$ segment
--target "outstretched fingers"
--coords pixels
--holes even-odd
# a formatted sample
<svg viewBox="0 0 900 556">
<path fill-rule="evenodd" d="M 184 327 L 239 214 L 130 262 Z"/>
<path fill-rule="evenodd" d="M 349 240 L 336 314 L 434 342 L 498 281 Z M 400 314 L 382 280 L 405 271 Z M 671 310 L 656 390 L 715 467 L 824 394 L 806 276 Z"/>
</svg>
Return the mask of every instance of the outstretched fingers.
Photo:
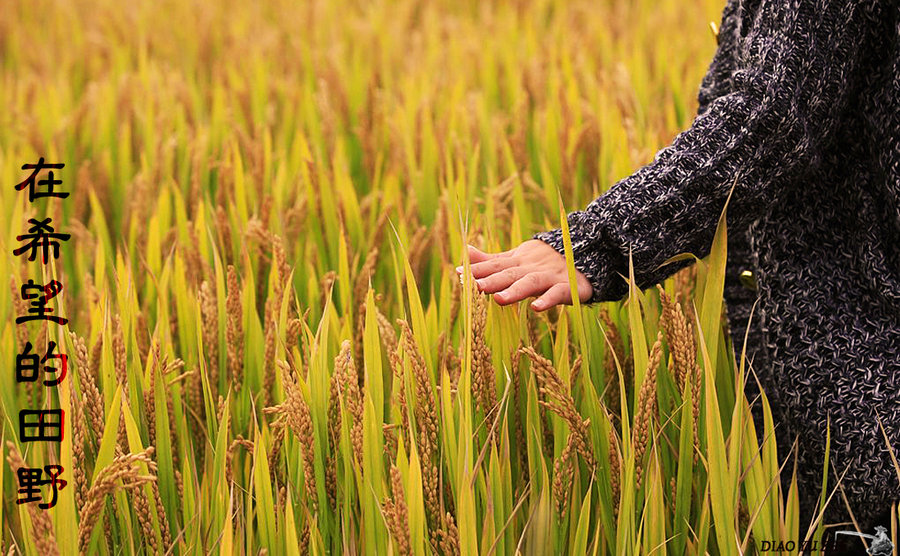
<svg viewBox="0 0 900 556">
<path fill-rule="evenodd" d="M 545 272 L 533 272 L 524 275 L 509 286 L 495 295 L 494 297 L 498 304 L 502 305 L 506 305 L 517 302 L 528 297 L 540 295 L 552 288 L 553 281 L 553 275 Z"/>
<path fill-rule="evenodd" d="M 470 265 L 471 274 L 477 279 L 482 278 L 507 269 L 517 265 L 518 264 L 515 258 L 511 257 L 499 257 Z"/>
<path fill-rule="evenodd" d="M 493 293 L 498 292 L 507 288 L 528 273 L 523 267 L 518 266 L 514 266 L 480 279 L 476 279 L 476 283 L 483 293 Z"/>
</svg>

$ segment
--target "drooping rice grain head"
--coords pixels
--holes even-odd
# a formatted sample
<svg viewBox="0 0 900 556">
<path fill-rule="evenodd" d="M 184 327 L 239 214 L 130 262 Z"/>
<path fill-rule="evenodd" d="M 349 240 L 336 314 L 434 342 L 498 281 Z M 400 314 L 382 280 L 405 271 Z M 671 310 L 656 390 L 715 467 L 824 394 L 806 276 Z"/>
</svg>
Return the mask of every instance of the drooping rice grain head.
<svg viewBox="0 0 900 556">
<path fill-rule="evenodd" d="M 137 516 L 141 531 L 144 541 L 153 553 L 159 553 L 159 549 L 156 536 L 153 529 L 151 513 L 149 501 L 143 488 L 136 488 L 133 492 L 133 501 L 135 512 Z"/>
<path fill-rule="evenodd" d="M 60 555 L 49 513 L 38 508 L 36 504 L 31 503 L 27 506 L 33 529 L 33 539 L 38 553 L 45 555 Z M 28 467 L 18 450 L 13 442 L 7 440 L 6 445 L 8 453 L 6 458 L 10 468 L 16 478 L 16 483 L 20 489 L 24 486 L 18 481 L 19 469 Z"/>
<path fill-rule="evenodd" d="M 87 414 L 90 429 L 94 431 L 96 437 L 91 447 L 96 447 L 96 443 L 99 442 L 100 431 L 104 431 L 104 423 L 105 419 L 102 398 L 97 387 L 91 368 L 91 362 L 88 358 L 84 339 L 78 336 L 73 332 L 69 332 L 76 349 L 75 368 L 80 384 L 84 398 L 84 404 L 87 410 Z"/>
<path fill-rule="evenodd" d="M 146 365 L 146 356 L 149 352 L 151 340 L 146 317 L 143 311 L 138 311 L 136 317 L 135 330 L 138 347 L 138 355 L 142 357 L 141 364 Z"/>
<path fill-rule="evenodd" d="M 620 478 L 621 468 L 616 430 L 611 423 L 610 427 L 608 440 L 609 446 L 609 463 L 612 499 L 614 505 L 613 507 L 614 515 L 618 515 L 620 495 L 620 486 L 621 482 Z"/>
<path fill-rule="evenodd" d="M 482 412 L 486 421 L 490 424 L 497 402 L 495 375 L 492 362 L 492 356 L 485 339 L 487 316 L 486 295 L 477 291 L 477 285 L 472 284 L 475 307 L 473 321 L 472 342 L 473 396 Z"/>
<path fill-rule="evenodd" d="M 146 464 L 151 473 L 156 473 L 156 464 L 150 457 L 153 451 L 152 445 L 141 452 L 119 455 L 114 458 L 112 463 L 101 469 L 87 495 L 85 506 L 81 508 L 81 516 L 78 533 L 79 547 L 83 553 L 87 550 L 93 528 L 100 516 L 103 504 L 107 496 L 119 489 L 130 490 L 137 488 L 146 483 L 157 480 L 155 475 L 142 475 L 137 465 L 140 461 Z"/>
<path fill-rule="evenodd" d="M 235 392 L 240 392 L 242 383 L 243 367 L 243 312 L 241 300 L 241 291 L 236 270 L 233 265 L 229 265 L 227 271 L 227 291 L 226 304 L 228 315 L 226 331 L 229 375 Z"/>
<path fill-rule="evenodd" d="M 274 361 L 276 353 L 276 334 L 277 322 L 274 309 L 274 304 L 271 299 L 266 301 L 265 318 L 265 329 L 263 369 L 264 380 L 262 396 L 263 405 L 266 406 L 270 405 L 275 375 Z"/>
<path fill-rule="evenodd" d="M 232 441 L 226 452 L 226 471 L 225 475 L 228 479 L 230 481 L 234 480 L 233 475 L 233 462 L 234 454 L 237 448 L 241 447 L 251 453 L 254 449 L 254 445 L 252 441 L 245 439 L 242 435 L 238 434 Z"/>
<path fill-rule="evenodd" d="M 377 246 L 369 251 L 363 264 L 356 276 L 354 283 L 353 298 L 357 304 L 361 309 L 365 307 L 365 297 L 369 287 L 369 283 L 373 276 L 378 260 L 378 256 L 379 252 Z M 357 351 L 355 353 L 359 354 L 361 352 Z"/>
<path fill-rule="evenodd" d="M 572 367 L 569 384 L 569 390 L 574 393 L 576 388 L 582 367 L 583 361 L 583 356 L 580 352 L 576 357 L 572 365 Z"/>
<path fill-rule="evenodd" d="M 70 383 L 72 414 L 71 420 L 73 433 L 73 461 L 75 465 L 74 474 L 76 504 L 80 507 L 83 503 L 87 488 L 87 482 L 85 468 L 85 449 L 90 443 L 86 428 L 83 395 L 75 390 L 74 383 Z M 87 351 L 84 341 L 73 332 L 69 333 L 75 349 L 74 358 L 76 373 L 80 373 L 89 368 Z"/>
<path fill-rule="evenodd" d="M 127 391 L 128 379 L 126 369 L 126 357 L 124 336 L 124 332 L 119 315 L 114 315 L 113 320 L 114 324 L 113 341 L 114 366 L 117 379 L 119 384 L 123 387 L 123 391 Z"/>
<path fill-rule="evenodd" d="M 451 556 L 460 556 L 459 532 L 453 516 L 450 512 L 445 512 L 442 527 L 438 532 L 439 541 L 438 543 L 444 555 Z"/>
<path fill-rule="evenodd" d="M 600 318 L 604 323 L 605 327 L 605 331 L 608 336 L 614 352 L 615 358 L 609 353 L 605 360 L 605 381 L 606 403 L 616 415 L 620 413 L 620 390 L 616 360 L 618 360 L 623 372 L 623 381 L 628 385 L 624 375 L 625 371 L 625 352 L 624 345 L 621 334 L 613 322 L 611 317 L 605 308 L 598 313 Z"/>
<path fill-rule="evenodd" d="M 596 462 L 591 445 L 588 429 L 589 420 L 582 420 L 576 409 L 574 401 L 565 384 L 560 378 L 551 362 L 539 354 L 530 345 L 520 349 L 531 359 L 532 369 L 538 379 L 540 392 L 546 396 L 546 400 L 539 400 L 540 404 L 560 416 L 568 424 L 575 448 L 586 464 L 592 470 L 596 468 Z"/>
<path fill-rule="evenodd" d="M 520 459 L 520 469 L 523 474 L 523 480 L 520 485 L 527 484 L 528 470 L 526 443 L 521 409 L 521 405 L 525 403 L 521 396 L 521 388 L 520 384 L 521 378 L 520 364 L 521 356 L 521 349 L 524 345 L 524 341 L 520 340 L 517 346 L 511 353 L 511 372 L 512 390 L 513 417 L 515 425 L 515 437 Z"/>
<path fill-rule="evenodd" d="M 423 274 L 425 267 L 425 263 L 431 258 L 426 254 L 432 245 L 434 237 L 433 234 L 429 233 L 429 228 L 424 225 L 420 225 L 416 230 L 410 242 L 408 259 L 417 283 L 421 283 Z"/>
<path fill-rule="evenodd" d="M 662 332 L 660 331 L 651 350 L 647 371 L 639 394 L 638 413 L 635 417 L 633 433 L 634 440 L 635 458 L 636 486 L 640 488 L 643 476 L 643 457 L 649 442 L 650 424 L 652 416 L 656 412 L 657 398 L 657 371 L 661 358 L 661 352 Z"/>
<path fill-rule="evenodd" d="M 561 521 L 568 506 L 573 477 L 575 469 L 573 436 L 571 434 L 562 452 L 554 463 L 552 489 L 557 511 L 558 517 Z"/>
<path fill-rule="evenodd" d="M 199 301 L 201 312 L 202 339 L 207 356 L 208 379 L 214 395 L 218 392 L 219 363 L 218 348 L 219 344 L 218 323 L 218 314 L 215 287 L 211 282 L 204 280 L 201 284 L 199 294 Z"/>
<path fill-rule="evenodd" d="M 657 285 L 659 291 L 663 309 L 661 323 L 666 333 L 667 342 L 674 361 L 674 376 L 679 392 L 683 393 L 685 381 L 687 374 L 695 372 L 694 368 L 697 364 L 697 353 L 691 324 L 682 310 L 681 304 L 677 302 L 673 303 L 663 289 Z"/>
<path fill-rule="evenodd" d="M 326 303 L 326 299 L 328 299 L 331 294 L 332 288 L 334 283 L 337 279 L 337 273 L 331 269 L 323 275 L 320 281 L 319 289 L 320 293 L 319 306 L 324 307 Z"/>
<path fill-rule="evenodd" d="M 439 423 L 437 415 L 436 405 L 424 359 L 419 350 L 408 323 L 402 319 L 396 319 L 402 330 L 401 338 L 404 354 L 410 363 L 416 398 L 415 410 L 417 433 L 417 444 L 421 454 L 423 481 L 425 504 L 428 515 L 430 527 L 433 529 L 440 522 L 439 475 L 436 461 L 437 457 Z"/>
<path fill-rule="evenodd" d="M 278 462 L 281 449 L 283 445 L 285 433 L 285 428 L 280 426 L 278 427 L 274 427 L 274 435 L 272 447 L 268 456 L 268 462 L 270 473 L 273 483 L 278 484 L 280 479 Z"/>
<path fill-rule="evenodd" d="M 387 525 L 393 539 L 396 552 L 401 555 L 412 555 L 409 533 L 408 512 L 400 471 L 396 465 L 392 464 L 390 470 L 390 478 L 391 496 L 386 499 L 383 505 Z"/>
<path fill-rule="evenodd" d="M 294 434 L 300 446 L 304 467 L 304 478 L 307 494 L 307 504 L 311 511 L 315 512 L 318 507 L 315 472 L 314 434 L 312 421 L 309 408 L 292 375 L 292 370 L 287 362 L 279 359 L 276 364 L 281 368 L 282 382 L 284 389 L 285 401 L 278 405 L 264 409 L 264 413 L 278 415 L 278 419 L 271 426 L 288 426 Z"/>
<path fill-rule="evenodd" d="M 216 208 L 215 218 L 216 226 L 216 230 L 218 234 L 223 256 L 225 263 L 231 265 L 233 257 L 232 249 L 231 226 L 227 215 L 222 203 L 223 199 Z M 218 191 L 223 194 L 226 188 L 221 186 Z"/>
<path fill-rule="evenodd" d="M 154 341 L 152 356 L 152 364 L 149 369 L 149 384 L 147 389 L 144 393 L 144 407 L 147 415 L 149 444 L 153 446 L 157 446 L 156 439 L 155 401 L 156 377 L 157 369 L 160 365 L 161 349 L 158 341 Z"/>
<path fill-rule="evenodd" d="M 389 320 L 376 307 L 376 314 L 380 335 L 386 351 L 393 375 L 392 395 L 396 397 L 401 416 L 400 431 L 405 445 L 409 446 L 409 415 L 402 362 L 400 354 L 401 348 L 395 331 Z"/>
</svg>

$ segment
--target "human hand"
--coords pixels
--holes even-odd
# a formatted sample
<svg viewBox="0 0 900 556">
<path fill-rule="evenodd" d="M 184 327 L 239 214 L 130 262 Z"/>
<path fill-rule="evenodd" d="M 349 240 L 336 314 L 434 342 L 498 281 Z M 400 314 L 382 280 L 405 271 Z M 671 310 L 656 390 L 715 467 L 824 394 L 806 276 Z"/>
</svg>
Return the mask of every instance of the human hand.
<svg viewBox="0 0 900 556">
<path fill-rule="evenodd" d="M 527 297 L 539 297 L 529 305 L 536 311 L 543 311 L 559 304 L 572 304 L 571 293 L 565 257 L 548 244 L 538 239 L 532 239 L 524 242 L 514 249 L 498 253 L 485 253 L 470 245 L 468 247 L 471 271 L 480 290 L 485 293 L 494 293 L 494 300 L 500 305 L 507 305 L 521 300 Z M 583 302 L 589 299 L 594 291 L 585 274 L 576 270 L 576 282 L 579 298 Z M 460 275 L 463 271 L 463 266 L 455 268 Z"/>
</svg>

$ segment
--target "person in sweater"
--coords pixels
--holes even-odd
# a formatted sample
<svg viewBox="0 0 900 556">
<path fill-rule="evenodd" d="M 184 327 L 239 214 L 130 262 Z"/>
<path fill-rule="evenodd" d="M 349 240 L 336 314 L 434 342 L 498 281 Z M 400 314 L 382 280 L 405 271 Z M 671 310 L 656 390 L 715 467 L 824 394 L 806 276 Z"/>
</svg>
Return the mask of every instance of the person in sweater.
<svg viewBox="0 0 900 556">
<path fill-rule="evenodd" d="M 884 520 L 892 503 L 900 498 L 900 481 L 876 418 L 880 418 L 891 446 L 900 459 L 900 104 L 900 8 L 895 0 L 728 0 L 723 12 L 715 55 L 699 88 L 699 108 L 692 125 L 656 154 L 654 160 L 616 183 L 584 209 L 567 214 L 581 302 L 621 301 L 627 294 L 628 254 L 630 249 L 637 286 L 648 289 L 691 263 L 685 260 L 661 266 L 664 261 L 682 252 L 708 256 L 719 216 L 734 185 L 727 209 L 728 255 L 724 296 L 736 355 L 740 357 L 745 330 L 750 327 L 746 353 L 775 410 L 780 458 L 787 456 L 796 437 L 803 531 L 816 512 L 821 484 L 827 418 L 832 423 L 830 488 L 846 469 L 842 485 L 853 514 L 864 532 Z M 471 270 L 480 287 L 502 306 L 535 296 L 531 306 L 536 311 L 571 302 L 561 229 L 540 232 L 510 251 L 489 254 L 470 247 Z M 838 493 L 826 507 L 825 522 L 850 521 L 845 503 Z M 751 377 L 746 390 L 751 401 L 755 382 Z M 752 321 L 749 307 L 758 300 Z"/>
</svg>

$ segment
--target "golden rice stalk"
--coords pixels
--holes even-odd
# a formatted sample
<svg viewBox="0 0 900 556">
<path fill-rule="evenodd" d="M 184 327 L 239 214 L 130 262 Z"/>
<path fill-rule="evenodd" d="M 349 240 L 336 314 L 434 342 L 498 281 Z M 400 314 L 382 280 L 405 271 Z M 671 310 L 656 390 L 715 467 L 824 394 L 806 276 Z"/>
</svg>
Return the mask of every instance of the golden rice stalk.
<svg viewBox="0 0 900 556">
<path fill-rule="evenodd" d="M 125 350 L 124 333 L 119 315 L 114 315 L 113 349 L 114 361 L 114 366 L 118 384 L 122 387 L 123 395 L 127 395 L 128 390 L 127 386 L 126 355 Z M 124 415 L 120 414 L 118 429 L 117 444 L 123 448 L 128 446 Z"/>
<path fill-rule="evenodd" d="M 269 299 L 266 303 L 265 314 L 265 332 L 263 365 L 264 381 L 262 396 L 263 405 L 266 406 L 270 405 L 275 375 L 274 364 L 274 360 L 276 352 L 276 336 L 277 320 L 275 314 L 273 299 Z"/>
<path fill-rule="evenodd" d="M 154 342 L 153 355 L 152 364 L 149 369 L 149 384 L 147 389 L 144 393 L 144 405 L 147 415 L 149 444 L 154 446 L 156 445 L 155 416 L 155 405 L 154 400 L 156 384 L 156 369 L 160 364 L 161 350 L 158 342 Z"/>
<path fill-rule="evenodd" d="M 408 260 L 413 271 L 417 283 L 422 283 L 422 273 L 429 258 L 428 255 L 434 239 L 434 236 L 428 232 L 428 227 L 420 224 L 410 241 Z"/>
<path fill-rule="evenodd" d="M 199 294 L 199 301 L 201 312 L 202 337 L 207 356 L 208 377 L 213 393 L 217 393 L 218 389 L 219 366 L 218 351 L 219 340 L 218 327 L 218 314 L 215 287 L 211 282 L 204 280 L 201 284 Z M 198 376 L 197 381 L 203 380 Z"/>
<path fill-rule="evenodd" d="M 252 452 L 254 445 L 252 441 L 245 439 L 242 435 L 238 434 L 229 446 L 226 452 L 226 473 L 225 475 L 229 481 L 233 480 L 232 476 L 233 466 L 233 461 L 234 453 L 238 447 L 242 447 L 248 451 Z"/>
<path fill-rule="evenodd" d="M 105 498 L 119 488 L 126 490 L 135 489 L 146 483 L 157 480 L 154 475 L 141 475 L 137 464 L 141 462 L 145 463 L 151 472 L 155 473 L 157 468 L 156 464 L 150 457 L 154 448 L 151 446 L 141 452 L 124 454 L 115 457 L 112 463 L 102 469 L 97 475 L 94 484 L 88 492 L 86 504 L 81 508 L 81 517 L 79 525 L 79 548 L 83 553 L 87 550 L 91 534 L 96 523 L 99 518 Z"/>
<path fill-rule="evenodd" d="M 451 302 L 449 314 L 450 314 L 448 325 L 448 328 L 452 328 L 458 317 L 459 311 L 461 304 L 462 286 L 461 281 L 452 280 Z"/>
<path fill-rule="evenodd" d="M 340 443 L 340 433 L 342 420 L 341 409 L 341 400 L 352 418 L 352 424 L 350 428 L 351 442 L 356 461 L 361 465 L 363 460 L 362 445 L 362 398 L 350 346 L 350 340 L 343 340 L 339 354 L 335 357 L 334 370 L 330 380 L 330 393 L 328 422 L 330 453 L 326 467 L 327 491 L 329 495 L 329 501 L 335 508 L 336 500 L 336 485 L 337 481 L 335 473 L 336 466 L 335 461 Z"/>
<path fill-rule="evenodd" d="M 149 349 L 151 344 L 151 340 L 146 317 L 143 311 L 138 311 L 136 318 L 136 336 L 138 347 L 138 353 L 142 358 L 141 364 L 145 366 L 146 362 L 144 354 L 149 353 Z"/>
<path fill-rule="evenodd" d="M 231 225 L 224 208 L 221 203 L 216 208 L 216 228 L 226 264 L 231 264 L 233 256 L 232 251 Z M 226 187 L 220 187 L 218 192 L 224 194 Z"/>
<path fill-rule="evenodd" d="M 310 550 L 308 550 L 310 538 L 310 524 L 308 518 L 304 525 L 304 527 L 299 540 L 299 554 L 308 554 Z"/>
<path fill-rule="evenodd" d="M 635 417 L 635 422 L 633 432 L 635 450 L 636 478 L 637 489 L 641 486 L 643 470 L 643 458 L 649 441 L 650 419 L 657 410 L 657 386 L 656 382 L 657 370 L 660 363 L 661 353 L 662 332 L 658 332 L 657 339 L 652 348 L 646 374 L 639 394 L 638 413 Z"/>
<path fill-rule="evenodd" d="M 87 441 L 87 433 L 85 429 L 83 406 L 81 398 L 74 388 L 71 388 L 71 395 L 73 442 L 72 440 L 74 469 L 73 473 L 75 484 L 75 492 L 76 504 L 80 507 L 83 503 L 86 492 L 87 482 L 85 471 L 85 452 L 84 448 Z"/>
<path fill-rule="evenodd" d="M 287 324 L 287 329 L 285 332 L 285 349 L 287 353 L 291 353 L 291 350 L 299 343 L 302 320 L 298 318 L 292 318 Z M 308 307 L 306 311 L 308 313 L 309 309 Z"/>
<path fill-rule="evenodd" d="M 135 510 L 144 540 L 151 550 L 150 553 L 156 554 L 160 553 L 155 533 L 153 532 L 151 512 L 148 498 L 142 488 L 134 489 L 133 500 Z"/>
<path fill-rule="evenodd" d="M 394 377 L 392 391 L 396 397 L 401 416 L 401 433 L 403 437 L 404 444 L 408 446 L 409 416 L 404 377 L 399 343 L 394 329 L 387 318 L 376 307 L 376 314 L 380 335 L 385 348 Z"/>
<path fill-rule="evenodd" d="M 370 282 L 377 264 L 378 248 L 374 247 L 368 254 L 366 259 L 355 280 L 353 295 L 353 299 L 357 306 L 354 339 L 354 354 L 358 357 L 362 357 L 363 338 L 366 309 L 366 295 L 368 291 Z M 362 376 L 360 375 L 360 384 L 362 384 Z"/>
<path fill-rule="evenodd" d="M 104 339 L 103 336 L 103 329 L 101 329 L 96 342 L 91 349 L 90 356 L 90 373 L 93 378 L 94 385 L 99 381 L 99 368 L 102 349 Z"/>
<path fill-rule="evenodd" d="M 521 339 L 511 354 L 512 392 L 514 411 L 515 433 L 516 444 L 520 458 L 520 468 L 523 473 L 523 480 L 519 483 L 523 485 L 528 482 L 528 471 L 526 443 L 521 411 L 521 406 L 524 402 L 521 398 L 520 389 L 521 374 L 520 367 L 521 353 L 520 349 L 525 345 Z"/>
<path fill-rule="evenodd" d="M 228 367 L 233 386 L 236 393 L 240 392 L 242 383 L 243 367 L 243 312 L 241 300 L 241 293 L 236 270 L 233 265 L 229 265 L 227 271 L 227 292 L 226 305 L 228 316 L 226 332 L 228 356 Z"/>
<path fill-rule="evenodd" d="M 399 447 L 397 432 L 398 425 L 394 424 L 383 424 L 382 428 L 384 439 L 384 452 L 388 457 L 392 461 L 396 459 Z"/>
<path fill-rule="evenodd" d="M 574 392 L 576 387 L 578 383 L 578 379 L 583 365 L 583 356 L 579 353 L 573 363 L 570 378 L 570 392 Z"/>
<path fill-rule="evenodd" d="M 164 509 L 161 498 L 158 481 L 153 481 L 151 488 L 153 494 L 157 512 L 159 518 L 162 541 L 162 548 L 164 552 L 167 552 L 172 543 L 167 516 Z M 180 471 L 175 470 L 175 477 L 179 500 L 183 498 L 183 490 Z"/>
<path fill-rule="evenodd" d="M 83 394 L 79 394 L 72 385 L 70 390 L 73 410 L 72 422 L 73 430 L 73 459 L 75 463 L 74 475 L 76 492 L 76 503 L 80 508 L 83 503 L 86 492 L 87 484 L 84 465 L 85 449 L 89 442 L 89 436 L 85 427 L 85 420 Z M 75 349 L 75 373 L 85 373 L 89 367 L 87 350 L 83 339 L 70 330 L 69 334 Z M 85 383 L 82 379 L 81 389 L 85 389 Z"/>
<path fill-rule="evenodd" d="M 661 323 L 666 333 L 667 342 L 674 361 L 674 378 L 679 391 L 683 393 L 686 378 L 689 373 L 695 373 L 694 368 L 697 364 L 697 354 L 692 325 L 682 310 L 680 302 L 673 302 L 661 287 L 657 284 L 663 309 L 661 317 Z"/>
<path fill-rule="evenodd" d="M 278 462 L 280 451 L 283 445 L 285 431 L 285 427 L 276 427 L 274 430 L 274 435 L 272 448 L 268 456 L 268 462 L 270 473 L 273 483 L 277 483 L 279 478 L 277 471 L 278 467 Z"/>
<path fill-rule="evenodd" d="M 70 332 L 70 336 L 76 347 L 76 369 L 87 410 L 90 427 L 95 433 L 94 442 L 99 441 L 99 432 L 103 430 L 105 419 L 103 402 L 96 383 L 94 374 L 91 370 L 95 357 L 100 356 L 96 353 L 92 353 L 91 358 L 87 359 L 87 352 L 84 339 L 78 336 L 74 332 Z M 95 346 L 101 345 L 102 339 L 101 337 Z M 96 448 L 95 443 L 91 446 Z"/>
<path fill-rule="evenodd" d="M 438 532 L 439 541 L 438 544 L 445 555 L 452 556 L 459 556 L 460 552 L 459 533 L 453 515 L 449 512 L 444 513 L 444 521 L 442 527 Z"/>
<path fill-rule="evenodd" d="M 432 229 L 432 244 L 437 245 L 441 259 L 441 264 L 443 268 L 449 268 L 451 264 L 450 244 L 448 240 L 449 232 L 449 212 L 446 192 L 444 192 L 439 199 L 439 204 L 434 225 Z"/>
<path fill-rule="evenodd" d="M 574 446 L 571 433 L 563 451 L 554 463 L 554 476 L 552 484 L 552 489 L 557 508 L 558 517 L 561 521 L 568 506 L 572 480 L 575 471 L 574 450 Z"/>
<path fill-rule="evenodd" d="M 362 394 L 358 382 L 358 376 L 349 340 L 343 340 L 339 354 L 335 359 L 335 373 L 340 369 L 343 383 L 340 390 L 340 394 L 353 420 L 353 425 L 351 429 L 351 441 L 358 463 L 362 465 L 363 458 L 362 447 L 363 403 Z"/>
<path fill-rule="evenodd" d="M 485 339 L 487 316 L 487 310 L 486 295 L 479 292 L 476 284 L 472 281 L 473 297 L 475 304 L 472 335 L 473 339 L 472 357 L 473 379 L 473 396 L 488 422 L 490 422 L 497 404 L 496 383 L 495 374 L 492 362 L 492 356 Z"/>
<path fill-rule="evenodd" d="M 115 373 L 119 384 L 123 387 L 123 391 L 127 391 L 127 374 L 126 367 L 127 363 L 125 350 L 124 333 L 119 315 L 114 315 L 114 325 L 113 346 Z"/>
<path fill-rule="evenodd" d="M 391 479 L 391 496 L 386 499 L 383 507 L 388 529 L 394 540 L 396 552 L 401 555 L 412 555 L 408 523 L 408 512 L 399 468 L 392 463 L 390 471 Z"/>
<path fill-rule="evenodd" d="M 588 430 L 589 420 L 582 420 L 575 407 L 574 401 L 565 384 L 560 378 L 550 361 L 540 355 L 529 345 L 520 349 L 532 360 L 532 369 L 538 380 L 540 392 L 545 396 L 546 400 L 539 400 L 540 404 L 558 415 L 567 422 L 575 449 L 582 457 L 588 467 L 592 470 L 596 468 L 596 462 L 591 445 Z"/>
<path fill-rule="evenodd" d="M 692 264 L 676 273 L 673 277 L 676 301 L 682 302 L 685 306 L 688 313 L 692 312 L 691 304 L 687 302 L 692 296 L 698 268 L 696 264 Z M 689 314 L 688 322 L 693 322 L 693 316 Z"/>
<path fill-rule="evenodd" d="M 58 556 L 59 553 L 52 524 L 49 513 L 39 508 L 34 504 L 28 504 L 28 509 L 33 528 L 33 538 L 38 554 Z M 8 452 L 6 459 L 17 481 L 19 488 L 23 486 L 18 480 L 19 469 L 28 467 L 13 442 L 7 440 L 6 445 Z"/>
<path fill-rule="evenodd" d="M 323 275 L 320 281 L 320 293 L 319 306 L 324 307 L 328 298 L 330 297 L 333 285 L 337 278 L 337 273 L 331 269 Z"/>
<path fill-rule="evenodd" d="M 416 416 L 418 446 L 421 452 L 425 505 L 432 528 L 438 524 L 440 519 L 439 482 L 437 459 L 439 421 L 437 416 L 436 405 L 424 359 L 417 346 L 408 323 L 402 319 L 396 320 L 401 327 L 403 350 L 411 365 L 416 398 L 415 412 Z"/>
<path fill-rule="evenodd" d="M 605 331 L 609 338 L 609 342 L 612 346 L 615 358 L 609 353 L 606 358 L 604 374 L 606 383 L 605 388 L 607 405 L 616 414 L 620 413 L 620 396 L 618 374 L 615 360 L 618 360 L 623 372 L 623 380 L 627 383 L 627 377 L 624 376 L 625 351 L 622 337 L 618 329 L 613 322 L 611 317 L 605 308 L 598 314 L 605 326 Z"/>
<path fill-rule="evenodd" d="M 610 423 L 609 438 L 609 454 L 611 489 L 613 504 L 614 516 L 618 514 L 620 494 L 620 477 L 621 469 L 616 432 L 615 428 Z"/>
<path fill-rule="evenodd" d="M 263 409 L 266 414 L 275 414 L 279 416 L 272 426 L 289 426 L 299 442 L 304 463 L 304 476 L 309 506 L 314 513 L 318 507 L 315 472 L 314 434 L 312 421 L 309 408 L 293 377 L 291 368 L 285 360 L 278 360 L 277 364 L 282 372 L 282 381 L 286 400 L 279 405 Z"/>
</svg>

